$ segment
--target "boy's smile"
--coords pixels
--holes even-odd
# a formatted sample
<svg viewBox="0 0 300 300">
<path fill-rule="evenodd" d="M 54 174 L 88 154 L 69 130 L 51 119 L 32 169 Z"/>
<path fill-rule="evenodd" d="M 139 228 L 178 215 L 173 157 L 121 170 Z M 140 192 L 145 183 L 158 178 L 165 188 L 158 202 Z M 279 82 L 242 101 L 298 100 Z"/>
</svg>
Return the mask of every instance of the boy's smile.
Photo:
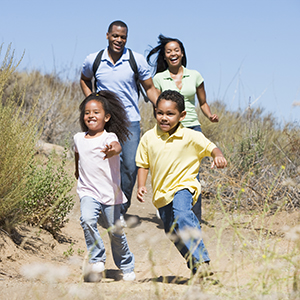
<svg viewBox="0 0 300 300">
<path fill-rule="evenodd" d="M 157 123 L 161 130 L 170 134 L 170 135 L 174 133 L 176 130 L 178 126 L 179 122 L 183 120 L 186 114 L 186 112 L 185 111 L 179 112 L 176 102 L 169 100 L 162 99 L 159 102 L 156 109 L 156 117 Z"/>
</svg>

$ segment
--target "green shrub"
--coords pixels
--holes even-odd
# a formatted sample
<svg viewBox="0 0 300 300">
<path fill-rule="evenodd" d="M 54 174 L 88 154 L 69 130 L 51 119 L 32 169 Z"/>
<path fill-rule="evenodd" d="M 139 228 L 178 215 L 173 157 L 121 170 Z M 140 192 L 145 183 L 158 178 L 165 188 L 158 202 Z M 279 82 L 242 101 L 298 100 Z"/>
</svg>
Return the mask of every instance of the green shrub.
<svg viewBox="0 0 300 300">
<path fill-rule="evenodd" d="M 24 102 L 24 89 L 17 98 L 12 87 L 11 95 L 3 101 L 2 97 L 4 87 L 11 76 L 15 68 L 13 61 L 13 55 L 9 47 L 7 51 L 0 70 L 0 150 L 0 226 L 5 227 L 7 231 L 17 222 L 22 221 L 21 201 L 26 195 L 25 187 L 27 179 L 28 169 L 34 153 L 34 148 L 38 134 L 37 126 L 36 125 L 38 121 L 36 115 L 35 106 L 32 107 L 28 114 L 24 114 L 22 109 Z M 2 48 L 0 46 L 0 56 Z"/>
<path fill-rule="evenodd" d="M 63 157 L 59 162 L 55 162 L 54 155 L 50 156 L 46 168 L 34 160 L 35 147 L 44 127 L 44 123 L 43 116 L 48 113 L 49 109 L 42 112 L 39 109 L 39 97 L 32 98 L 30 105 L 25 103 L 26 93 L 26 85 L 20 87 L 16 81 L 12 82 L 12 78 L 17 65 L 14 65 L 12 53 L 9 46 L 0 69 L 0 149 L 0 227 L 8 231 L 13 228 L 16 224 L 26 221 L 34 225 L 38 225 L 55 234 L 66 221 L 66 216 L 73 206 L 73 196 L 67 194 L 73 186 L 73 181 L 69 175 L 65 172 L 66 154 L 66 149 Z M 0 46 L 0 56 L 2 49 Z"/>
<path fill-rule="evenodd" d="M 30 167 L 31 170 L 29 176 L 26 188 L 27 190 L 27 197 L 24 199 L 23 206 L 26 221 L 31 224 L 40 227 L 49 231 L 53 234 L 56 234 L 68 219 L 66 219 L 67 215 L 72 209 L 74 205 L 73 196 L 69 193 L 74 185 L 74 180 L 65 172 L 65 167 L 67 156 L 67 147 L 65 147 L 63 158 L 56 161 L 54 152 L 49 157 L 46 166 L 44 167 L 34 162 Z"/>
</svg>

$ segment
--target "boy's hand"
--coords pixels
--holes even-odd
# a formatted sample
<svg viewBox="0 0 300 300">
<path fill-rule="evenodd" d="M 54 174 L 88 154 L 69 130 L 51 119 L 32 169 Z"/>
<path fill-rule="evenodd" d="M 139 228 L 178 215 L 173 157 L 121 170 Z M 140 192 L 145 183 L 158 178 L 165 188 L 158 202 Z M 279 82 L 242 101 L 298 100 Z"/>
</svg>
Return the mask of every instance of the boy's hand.
<svg viewBox="0 0 300 300">
<path fill-rule="evenodd" d="M 137 191 L 137 197 L 138 201 L 142 202 L 146 202 L 145 201 L 143 198 L 144 194 L 147 194 L 147 190 L 145 186 L 141 186 L 143 187 L 139 187 Z"/>
<path fill-rule="evenodd" d="M 225 158 L 223 157 L 225 156 L 215 156 L 211 166 L 211 169 L 213 169 L 215 165 L 218 168 L 225 168 L 227 166 L 227 162 Z"/>
</svg>

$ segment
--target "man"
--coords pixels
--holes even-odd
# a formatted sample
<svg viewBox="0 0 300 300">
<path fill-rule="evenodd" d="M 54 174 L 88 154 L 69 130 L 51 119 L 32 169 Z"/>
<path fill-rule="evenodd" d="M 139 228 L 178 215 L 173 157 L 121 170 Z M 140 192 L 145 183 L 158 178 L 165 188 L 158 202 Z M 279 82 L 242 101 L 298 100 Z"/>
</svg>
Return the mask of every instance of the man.
<svg viewBox="0 0 300 300">
<path fill-rule="evenodd" d="M 114 21 L 109 26 L 106 36 L 108 42 L 108 46 L 104 51 L 101 59 L 101 63 L 95 75 L 96 81 L 97 91 L 102 90 L 109 90 L 116 93 L 120 98 L 124 105 L 131 123 L 130 129 L 131 135 L 127 141 L 122 144 L 121 163 L 121 187 L 129 202 L 123 205 L 122 212 L 124 216 L 131 203 L 131 197 L 136 178 L 137 170 L 135 162 L 135 156 L 140 137 L 140 115 L 138 107 L 138 91 L 135 79 L 135 75 L 129 63 L 129 51 L 125 46 L 127 41 L 128 29 L 127 25 L 121 21 Z M 158 93 L 153 84 L 149 68 L 145 58 L 140 54 L 133 52 L 137 66 L 140 82 L 144 89 L 150 101 L 155 105 Z M 94 77 L 93 68 L 94 61 L 98 53 L 88 55 L 84 62 L 80 82 L 81 87 L 85 97 L 92 93 L 92 78 Z"/>
</svg>

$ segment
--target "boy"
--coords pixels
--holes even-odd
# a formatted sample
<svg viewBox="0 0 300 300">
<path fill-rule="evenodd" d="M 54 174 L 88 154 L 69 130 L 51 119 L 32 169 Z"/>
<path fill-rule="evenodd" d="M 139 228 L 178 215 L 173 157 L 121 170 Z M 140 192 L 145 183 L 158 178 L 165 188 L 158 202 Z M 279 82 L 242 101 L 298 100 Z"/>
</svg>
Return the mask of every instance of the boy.
<svg viewBox="0 0 300 300">
<path fill-rule="evenodd" d="M 220 150 L 201 133 L 184 127 L 180 122 L 183 120 L 186 115 L 184 101 L 184 97 L 176 91 L 166 90 L 158 98 L 156 105 L 156 116 L 157 124 L 155 127 L 144 134 L 138 147 L 136 158 L 136 163 L 138 167 L 138 185 L 137 198 L 140 202 L 144 202 L 143 195 L 148 192 L 145 186 L 149 168 L 151 173 L 151 178 L 153 190 L 153 204 L 159 211 L 160 216 L 164 224 L 165 233 L 171 233 L 175 236 L 174 243 L 181 254 L 186 260 L 188 266 L 194 275 L 202 263 L 209 263 L 210 259 L 201 237 L 201 230 L 200 224 L 192 209 L 201 193 L 201 187 L 199 182 L 196 178 L 199 170 L 201 159 L 206 156 L 212 156 L 213 160 L 212 167 L 223 168 L 227 166 L 227 162 Z M 189 234 L 183 235 L 185 229 L 191 229 Z M 199 234 L 195 235 L 195 229 Z"/>
</svg>

